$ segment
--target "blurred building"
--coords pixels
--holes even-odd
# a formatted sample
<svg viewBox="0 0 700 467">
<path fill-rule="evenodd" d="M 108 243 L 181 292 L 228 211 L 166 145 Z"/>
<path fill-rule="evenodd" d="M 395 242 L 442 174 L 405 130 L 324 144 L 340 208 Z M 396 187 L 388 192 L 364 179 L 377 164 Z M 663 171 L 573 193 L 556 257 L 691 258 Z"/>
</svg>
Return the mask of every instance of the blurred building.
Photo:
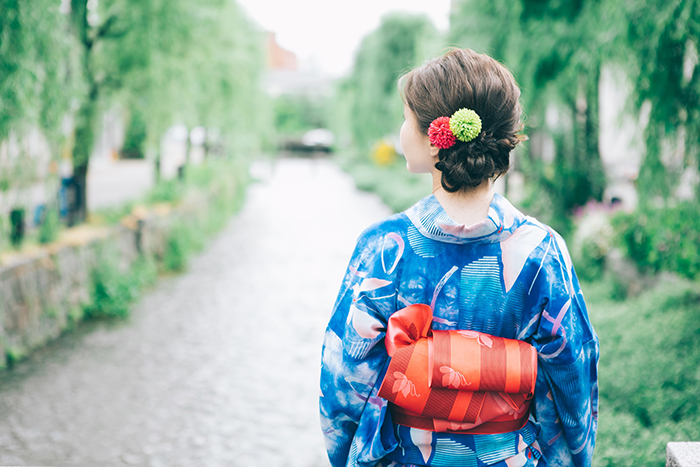
<svg viewBox="0 0 700 467">
<path fill-rule="evenodd" d="M 314 97 L 330 95 L 332 79 L 315 67 L 301 64 L 296 54 L 280 46 L 277 42 L 275 33 L 268 32 L 267 41 L 268 61 L 268 67 L 265 78 L 264 87 L 265 91 L 273 97 L 285 94 L 299 94 Z"/>
<path fill-rule="evenodd" d="M 271 70 L 295 72 L 298 71 L 298 61 L 296 55 L 292 52 L 281 47 L 277 42 L 275 33 L 269 32 L 267 33 L 268 69 Z"/>
</svg>

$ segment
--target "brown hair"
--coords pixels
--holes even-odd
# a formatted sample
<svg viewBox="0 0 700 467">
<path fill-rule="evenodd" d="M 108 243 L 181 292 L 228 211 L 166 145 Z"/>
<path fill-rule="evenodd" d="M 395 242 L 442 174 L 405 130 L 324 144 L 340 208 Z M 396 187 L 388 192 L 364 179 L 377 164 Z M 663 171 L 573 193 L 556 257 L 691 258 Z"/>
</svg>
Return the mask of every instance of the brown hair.
<svg viewBox="0 0 700 467">
<path fill-rule="evenodd" d="M 474 140 L 465 143 L 458 140 L 454 146 L 439 150 L 436 168 L 442 172 L 441 184 L 446 191 L 453 192 L 478 186 L 486 179 L 496 177 L 507 172 L 510 164 L 509 158 L 510 152 L 522 138 L 517 134 L 522 128 L 521 118 L 520 91 L 512 74 L 502 65 L 487 55 L 477 53 L 469 49 L 454 49 L 442 56 L 431 60 L 403 76 L 399 81 L 403 88 L 403 98 L 416 117 L 420 129 L 426 136 L 431 121 L 442 116 L 450 116 L 460 108 L 473 109 L 482 119 L 482 131 Z"/>
</svg>

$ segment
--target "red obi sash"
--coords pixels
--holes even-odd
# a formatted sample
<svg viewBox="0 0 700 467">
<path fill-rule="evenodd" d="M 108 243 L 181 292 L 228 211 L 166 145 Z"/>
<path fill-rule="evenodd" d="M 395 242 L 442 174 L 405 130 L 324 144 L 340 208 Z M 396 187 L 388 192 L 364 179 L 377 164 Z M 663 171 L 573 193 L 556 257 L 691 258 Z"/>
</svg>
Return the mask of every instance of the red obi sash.
<svg viewBox="0 0 700 467">
<path fill-rule="evenodd" d="M 385 341 L 386 348 L 391 360 L 378 395 L 389 401 L 393 421 L 398 424 L 438 432 L 455 432 L 475 434 L 490 434 L 510 432 L 522 428 L 528 420 L 530 403 L 534 392 L 537 370 L 537 355 L 534 347 L 523 341 L 493 336 L 479 332 L 463 330 L 445 331 L 431 330 L 432 310 L 428 305 L 410 305 L 394 313 L 389 320 Z"/>
</svg>

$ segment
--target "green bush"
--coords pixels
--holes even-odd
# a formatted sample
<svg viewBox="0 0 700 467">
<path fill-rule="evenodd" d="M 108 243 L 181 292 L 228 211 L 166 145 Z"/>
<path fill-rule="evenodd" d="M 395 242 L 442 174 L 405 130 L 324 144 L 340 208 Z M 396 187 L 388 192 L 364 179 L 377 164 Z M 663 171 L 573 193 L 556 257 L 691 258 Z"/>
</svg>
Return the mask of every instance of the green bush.
<svg viewBox="0 0 700 467">
<path fill-rule="evenodd" d="M 606 263 L 606 257 L 614 245 L 614 233 L 610 223 L 611 214 L 604 206 L 592 204 L 588 209 L 584 209 L 578 217 L 575 229 L 571 238 L 570 248 L 578 276 L 583 280 L 592 281 L 600 279 L 604 274 Z"/>
<path fill-rule="evenodd" d="M 27 357 L 27 352 L 20 347 L 12 346 L 8 346 L 4 345 L 5 357 L 5 361 L 0 361 L 0 368 L 5 368 L 7 367 L 12 368 L 14 365 L 23 360 Z"/>
<path fill-rule="evenodd" d="M 581 246 L 580 255 L 574 259 L 576 266 L 576 271 L 581 280 L 595 280 L 599 278 L 604 274 L 605 266 L 605 256 L 604 254 L 596 243 L 587 238 Z"/>
<path fill-rule="evenodd" d="M 205 245 L 207 238 L 220 230 L 235 212 L 243 205 L 245 190 L 248 184 L 248 169 L 242 164 L 238 164 L 223 160 L 211 160 L 207 164 L 192 168 L 187 174 L 185 185 L 193 192 L 205 191 L 211 194 L 208 209 L 202 212 L 190 213 L 196 218 L 190 218 L 186 221 L 180 219 L 175 221 L 170 229 L 162 262 L 162 270 L 176 272 L 183 271 L 187 265 L 188 258 L 194 253 L 201 250 Z"/>
<path fill-rule="evenodd" d="M 140 256 L 131 266 L 128 271 L 121 271 L 118 266 L 118 256 L 113 252 L 103 252 L 99 255 L 98 266 L 92 271 L 92 280 L 91 303 L 84 309 L 85 318 L 126 318 L 129 314 L 130 306 L 140 295 L 141 290 L 154 282 L 157 275 L 157 269 L 153 260 Z"/>
<path fill-rule="evenodd" d="M 39 228 L 39 243 L 45 244 L 53 242 L 58 236 L 61 227 L 59 215 L 58 211 L 54 207 L 48 206 Z"/>
<path fill-rule="evenodd" d="M 138 204 L 134 201 L 129 201 L 120 205 L 107 207 L 92 211 L 89 216 L 89 222 L 104 225 L 113 225 L 117 224 L 126 216 L 132 213 L 134 208 Z"/>
<path fill-rule="evenodd" d="M 178 220 L 171 228 L 168 235 L 165 251 L 162 262 L 163 270 L 168 271 L 179 272 L 185 270 L 189 256 L 196 250 L 197 242 L 195 238 L 195 233 L 193 228 L 186 223 Z"/>
<path fill-rule="evenodd" d="M 139 296 L 141 291 L 155 280 L 159 270 L 166 272 L 179 272 L 185 269 L 190 256 L 204 247 L 208 238 L 223 227 L 230 218 L 243 204 L 245 191 L 249 180 L 247 166 L 244 161 L 219 160 L 213 159 L 201 166 L 191 167 L 184 180 L 172 180 L 159 183 L 146 198 L 146 203 L 167 202 L 174 204 L 186 203 L 192 197 L 206 196 L 208 200 L 206 209 L 199 211 L 190 211 L 175 217 L 169 229 L 163 257 L 158 259 L 140 256 L 127 271 L 120 270 L 118 253 L 107 249 L 98 251 L 98 263 L 92 274 L 91 303 L 84 306 L 83 315 L 87 318 L 123 318 L 128 317 L 130 306 Z M 118 208 L 111 211 L 103 211 L 102 216 L 115 224 L 121 216 L 128 214 L 132 206 Z"/>
<path fill-rule="evenodd" d="M 649 272 L 670 271 L 689 278 L 700 278 L 700 207 L 697 202 L 683 202 L 674 207 L 652 208 L 629 214 L 619 214 L 613 218 L 613 226 L 628 256 L 644 271 Z"/>
<path fill-rule="evenodd" d="M 169 180 L 160 180 L 148 194 L 145 200 L 150 203 L 174 203 L 180 201 L 184 192 L 184 185 L 181 180 L 176 178 Z"/>
<path fill-rule="evenodd" d="M 591 320 L 600 338 L 601 352 L 599 367 L 600 411 L 599 429 L 594 466 L 632 466 L 639 467 L 664 465 L 665 443 L 671 441 L 688 441 L 700 439 L 700 410 L 696 402 L 700 397 L 700 374 L 697 363 L 700 359 L 700 288 L 697 283 L 677 278 L 667 278 L 639 296 L 623 302 L 608 299 L 609 285 L 604 281 L 583 285 Z"/>
<path fill-rule="evenodd" d="M 147 136 L 147 125 L 143 113 L 138 107 L 134 106 L 131 111 L 129 123 L 125 136 L 123 147 L 121 151 L 122 157 L 136 159 L 144 159 L 144 147 Z"/>
</svg>

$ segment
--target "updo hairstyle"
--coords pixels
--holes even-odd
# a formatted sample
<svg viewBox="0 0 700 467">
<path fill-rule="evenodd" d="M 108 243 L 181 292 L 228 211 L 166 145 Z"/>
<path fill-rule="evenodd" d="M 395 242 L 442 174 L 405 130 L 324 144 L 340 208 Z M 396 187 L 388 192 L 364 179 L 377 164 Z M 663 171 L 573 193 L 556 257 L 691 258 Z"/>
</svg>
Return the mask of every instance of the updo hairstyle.
<svg viewBox="0 0 700 467">
<path fill-rule="evenodd" d="M 440 149 L 435 167 L 442 172 L 441 184 L 446 191 L 454 192 L 479 186 L 484 180 L 494 178 L 506 173 L 510 166 L 509 154 L 523 137 L 517 134 L 522 128 L 521 118 L 520 91 L 511 73 L 502 65 L 488 55 L 480 54 L 468 49 L 454 49 L 444 55 L 431 60 L 403 76 L 400 81 L 403 86 L 403 98 L 415 115 L 421 132 L 426 135 L 432 121 L 441 116 L 450 117 L 457 109 L 466 108 L 474 110 L 482 120 L 482 131 L 474 140 L 467 142 L 457 141 L 455 145 L 446 149 Z"/>
</svg>

